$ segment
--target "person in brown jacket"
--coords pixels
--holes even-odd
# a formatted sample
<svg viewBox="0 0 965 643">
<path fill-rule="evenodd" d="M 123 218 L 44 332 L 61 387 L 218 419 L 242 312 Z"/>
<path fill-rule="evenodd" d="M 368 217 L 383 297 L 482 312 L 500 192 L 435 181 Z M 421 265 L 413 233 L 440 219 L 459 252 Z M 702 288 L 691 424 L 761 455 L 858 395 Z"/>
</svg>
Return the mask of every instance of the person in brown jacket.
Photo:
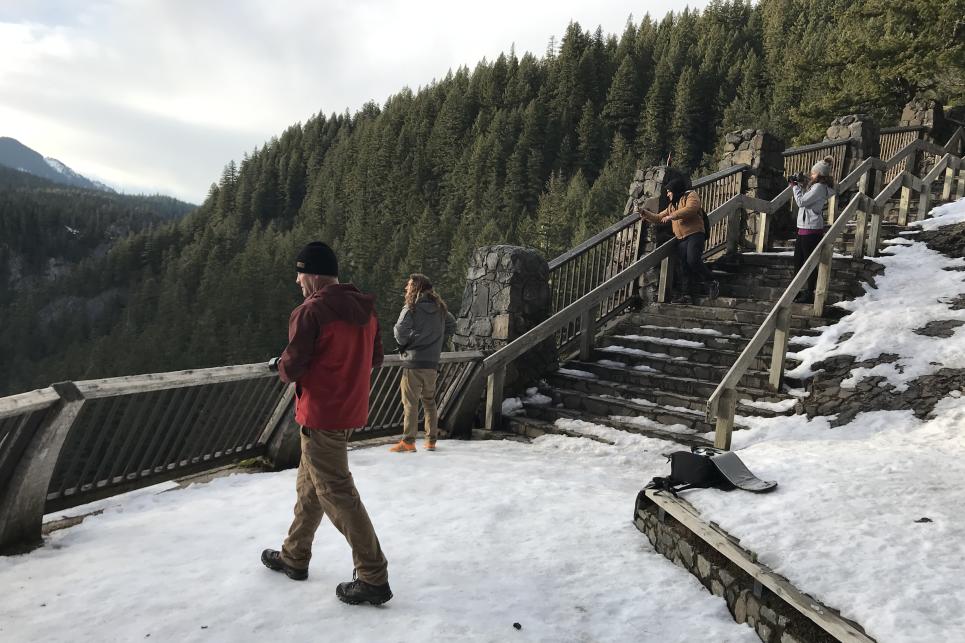
<svg viewBox="0 0 965 643">
<path fill-rule="evenodd" d="M 336 596 L 345 603 L 382 604 L 393 597 L 388 583 L 387 562 L 370 519 L 361 500 L 348 465 L 347 442 L 352 430 L 367 423 L 371 369 L 382 365 L 383 353 L 373 296 L 362 293 L 354 285 L 338 283 L 338 260 L 330 247 L 321 242 L 311 242 L 296 258 L 297 280 L 305 300 L 292 312 L 289 322 L 289 343 L 282 355 L 268 362 L 284 383 L 295 383 L 295 419 L 300 427 L 301 458 L 296 479 L 296 501 L 293 521 L 281 550 L 265 549 L 260 557 L 264 565 L 295 580 L 306 580 L 315 532 L 326 515 L 343 535 L 351 546 L 355 572 L 353 580 L 336 586 Z"/>
<path fill-rule="evenodd" d="M 671 223 L 673 233 L 678 242 L 677 247 L 681 276 L 681 293 L 671 303 L 692 303 L 690 294 L 697 291 L 693 282 L 701 283 L 703 293 L 711 299 L 718 297 L 719 283 L 713 278 L 713 274 L 702 261 L 706 238 L 702 214 L 703 210 L 700 199 L 696 192 L 687 189 L 685 179 L 673 178 L 666 185 L 667 196 L 670 201 L 669 206 L 658 214 L 645 209 L 639 210 L 640 216 L 652 224 Z"/>
</svg>

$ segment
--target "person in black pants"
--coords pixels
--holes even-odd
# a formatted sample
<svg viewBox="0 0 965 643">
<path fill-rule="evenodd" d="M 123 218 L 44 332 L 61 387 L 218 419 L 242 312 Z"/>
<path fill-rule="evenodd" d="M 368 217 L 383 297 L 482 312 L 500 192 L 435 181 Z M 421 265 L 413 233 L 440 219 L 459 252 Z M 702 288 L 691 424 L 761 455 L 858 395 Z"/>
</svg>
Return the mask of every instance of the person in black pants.
<svg viewBox="0 0 965 643">
<path fill-rule="evenodd" d="M 795 267 L 799 271 L 824 237 L 825 223 L 823 211 L 827 202 L 834 193 L 831 173 L 833 158 L 829 156 L 812 166 L 809 182 L 804 188 L 795 181 L 791 181 L 794 199 L 799 209 L 797 219 L 797 236 L 795 244 Z M 814 269 L 809 276 L 807 288 L 799 293 L 795 299 L 796 303 L 813 303 L 818 274 L 818 270 Z"/>
<path fill-rule="evenodd" d="M 658 214 L 645 209 L 639 209 L 641 217 L 652 223 L 671 223 L 674 235 L 678 240 L 677 250 L 679 259 L 681 286 L 681 294 L 673 299 L 671 303 L 692 303 L 690 293 L 706 295 L 711 299 L 716 298 L 719 292 L 719 283 L 715 280 L 712 273 L 703 262 L 703 254 L 706 238 L 702 214 L 703 208 L 696 191 L 688 190 L 685 179 L 675 178 L 667 182 L 666 189 L 670 203 L 667 208 Z M 703 287 L 698 289 L 695 284 L 699 284 Z"/>
</svg>

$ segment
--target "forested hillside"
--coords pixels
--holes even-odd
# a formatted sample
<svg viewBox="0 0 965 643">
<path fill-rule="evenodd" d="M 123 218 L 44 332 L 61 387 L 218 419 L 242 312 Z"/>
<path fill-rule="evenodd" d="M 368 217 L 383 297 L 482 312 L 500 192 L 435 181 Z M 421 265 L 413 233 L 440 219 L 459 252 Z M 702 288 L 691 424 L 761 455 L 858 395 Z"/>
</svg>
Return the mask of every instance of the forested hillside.
<svg viewBox="0 0 965 643">
<path fill-rule="evenodd" d="M 897 5 L 880 0 L 764 0 L 758 4 L 717 2 L 705 10 L 629 21 L 623 34 L 609 35 L 572 25 L 539 56 L 509 54 L 452 72 L 417 91 L 404 89 L 381 104 L 368 103 L 359 112 L 313 116 L 226 167 L 200 208 L 181 220 L 123 240 L 104 257 L 91 259 L 49 286 L 24 292 L 0 312 L 0 354 L 5 355 L 0 395 L 61 380 L 265 360 L 285 347 L 287 315 L 299 299 L 292 266 L 295 253 L 306 242 L 317 238 L 333 244 L 342 260 L 343 278 L 377 294 L 383 331 L 395 321 L 406 274 L 421 270 L 435 279 L 443 295 L 458 307 L 469 251 L 492 242 L 524 243 L 539 248 L 548 259 L 614 220 L 620 213 L 633 168 L 664 161 L 699 175 L 710 167 L 722 132 L 747 126 L 765 127 L 791 143 L 817 140 L 833 116 L 851 111 L 874 110 L 883 124 L 893 124 L 904 102 L 917 96 L 936 96 L 947 104 L 962 103 L 963 55 L 960 20 L 953 3 L 917 0 Z"/>
</svg>

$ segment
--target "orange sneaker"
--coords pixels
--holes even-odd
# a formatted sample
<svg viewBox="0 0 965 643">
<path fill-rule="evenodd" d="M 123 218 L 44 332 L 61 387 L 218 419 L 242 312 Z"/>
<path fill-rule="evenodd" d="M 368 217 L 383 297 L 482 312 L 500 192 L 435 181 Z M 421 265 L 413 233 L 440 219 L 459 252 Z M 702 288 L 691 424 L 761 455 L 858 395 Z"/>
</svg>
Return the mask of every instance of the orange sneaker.
<svg viewBox="0 0 965 643">
<path fill-rule="evenodd" d="M 436 449 L 436 440 L 426 440 L 424 443 L 424 448 L 428 451 L 435 451 Z"/>
<path fill-rule="evenodd" d="M 414 443 L 408 443 L 404 440 L 400 440 L 397 444 L 389 449 L 392 452 L 401 453 L 412 452 L 416 452 L 416 448 Z"/>
</svg>

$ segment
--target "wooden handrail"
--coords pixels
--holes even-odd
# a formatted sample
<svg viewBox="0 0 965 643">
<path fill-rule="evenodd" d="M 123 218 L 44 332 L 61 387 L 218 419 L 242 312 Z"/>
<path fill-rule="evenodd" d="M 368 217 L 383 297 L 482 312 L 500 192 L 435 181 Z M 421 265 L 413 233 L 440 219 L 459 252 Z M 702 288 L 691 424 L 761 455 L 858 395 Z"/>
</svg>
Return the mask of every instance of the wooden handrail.
<svg viewBox="0 0 965 643">
<path fill-rule="evenodd" d="M 883 128 L 879 130 L 879 134 L 890 134 L 907 132 L 918 131 L 920 132 L 929 130 L 928 126 L 899 126 Z"/>
<path fill-rule="evenodd" d="M 746 164 L 738 164 L 701 177 L 691 182 L 691 189 L 695 189 L 716 181 L 751 168 Z"/>
<path fill-rule="evenodd" d="M 0 419 L 17 415 L 25 414 L 51 406 L 61 398 L 52 387 L 45 388 L 0 398 Z"/>
</svg>

